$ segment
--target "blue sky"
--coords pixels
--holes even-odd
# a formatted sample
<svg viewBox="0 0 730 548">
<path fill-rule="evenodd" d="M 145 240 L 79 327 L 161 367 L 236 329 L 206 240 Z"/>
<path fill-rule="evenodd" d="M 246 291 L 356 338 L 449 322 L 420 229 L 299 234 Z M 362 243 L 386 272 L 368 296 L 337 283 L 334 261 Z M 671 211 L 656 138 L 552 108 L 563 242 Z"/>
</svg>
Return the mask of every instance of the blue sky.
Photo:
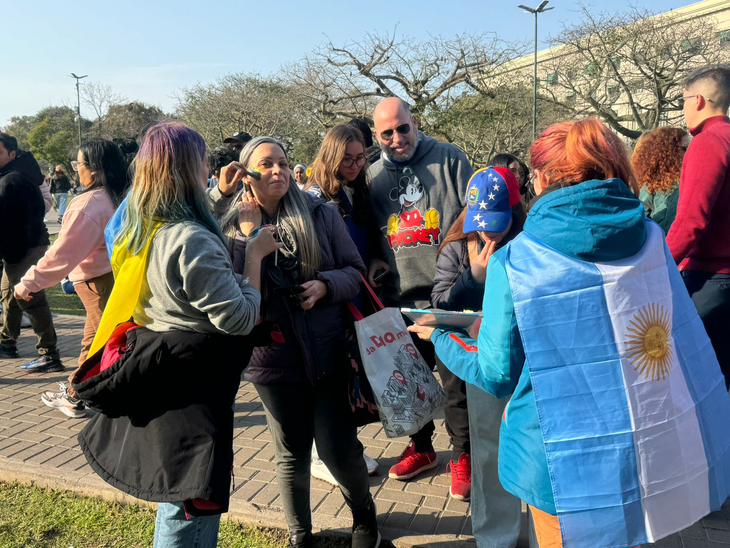
<svg viewBox="0 0 730 548">
<path fill-rule="evenodd" d="M 88 80 L 107 84 L 128 98 L 154 104 L 171 112 L 175 105 L 174 95 L 181 87 L 210 82 L 229 72 L 254 71 L 266 74 L 277 70 L 284 63 L 296 61 L 327 37 L 339 45 L 370 32 L 390 32 L 397 23 L 399 33 L 425 40 L 431 35 L 453 36 L 459 33 L 493 31 L 508 40 L 532 40 L 534 18 L 518 9 L 517 4 L 538 5 L 540 0 L 513 1 L 473 0 L 389 2 L 378 0 L 363 2 L 280 0 L 274 3 L 257 0 L 222 1 L 218 0 L 120 0 L 36 0 L 32 2 L 2 1 L 0 16 L 3 21 L 0 43 L 3 54 L 0 66 L 0 127 L 6 124 L 13 115 L 31 115 L 47 105 L 75 104 L 74 81 L 68 73 L 89 74 Z M 540 16 L 540 42 L 559 31 L 562 23 L 578 20 L 575 1 L 551 0 L 555 9 Z M 637 0 L 636 4 L 658 13 L 693 3 L 687 0 Z M 629 6 L 629 0 L 587 0 L 594 10 L 622 10 Z"/>
</svg>

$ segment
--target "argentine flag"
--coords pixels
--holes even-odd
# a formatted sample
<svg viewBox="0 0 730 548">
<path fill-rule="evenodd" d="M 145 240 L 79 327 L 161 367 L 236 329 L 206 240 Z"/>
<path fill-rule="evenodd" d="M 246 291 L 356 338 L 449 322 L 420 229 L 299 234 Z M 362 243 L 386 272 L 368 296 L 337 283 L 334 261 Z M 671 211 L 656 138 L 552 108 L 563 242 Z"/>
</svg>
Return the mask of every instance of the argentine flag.
<svg viewBox="0 0 730 548">
<path fill-rule="evenodd" d="M 653 222 L 647 221 L 648 238 L 641 252 L 627 259 L 598 265 L 565 256 L 524 233 L 510 244 L 506 266 L 518 323 L 530 371 L 546 451 L 553 492 L 565 547 L 626 547 L 655 541 L 689 526 L 721 506 L 730 493 L 730 400 L 711 344 L 664 241 L 662 230 Z"/>
</svg>

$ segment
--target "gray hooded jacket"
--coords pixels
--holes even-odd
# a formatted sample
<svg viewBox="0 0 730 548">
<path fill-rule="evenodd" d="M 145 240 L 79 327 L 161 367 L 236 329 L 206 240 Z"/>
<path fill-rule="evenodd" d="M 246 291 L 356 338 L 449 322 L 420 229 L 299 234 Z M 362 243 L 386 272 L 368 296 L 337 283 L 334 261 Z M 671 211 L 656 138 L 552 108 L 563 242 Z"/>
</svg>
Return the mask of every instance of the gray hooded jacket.
<svg viewBox="0 0 730 548">
<path fill-rule="evenodd" d="M 419 132 L 421 140 L 413 158 L 408 163 L 394 163 L 384 153 L 382 160 L 372 165 L 369 170 L 371 189 L 370 197 L 373 219 L 379 233 L 377 247 L 371 251 L 390 265 L 391 274 L 384 279 L 384 297 L 388 305 L 402 307 L 428 307 L 435 276 L 438 249 L 453 221 L 464 207 L 466 190 L 473 171 L 464 153 L 454 145 L 440 142 Z"/>
</svg>

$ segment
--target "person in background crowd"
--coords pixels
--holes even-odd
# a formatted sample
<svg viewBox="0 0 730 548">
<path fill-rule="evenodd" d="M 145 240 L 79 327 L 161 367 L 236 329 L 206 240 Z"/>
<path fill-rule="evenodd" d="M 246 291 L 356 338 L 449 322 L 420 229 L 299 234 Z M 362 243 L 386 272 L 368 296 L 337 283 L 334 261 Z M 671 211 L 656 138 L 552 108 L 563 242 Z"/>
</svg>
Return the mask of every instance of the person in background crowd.
<svg viewBox="0 0 730 548">
<path fill-rule="evenodd" d="M 506 167 L 514 174 L 518 181 L 520 192 L 524 205 L 527 206 L 535 196 L 534 189 L 530 177 L 530 172 L 527 166 L 520 160 L 516 157 L 510 154 L 497 154 L 490 159 L 489 165 L 496 167 Z"/>
<path fill-rule="evenodd" d="M 365 154 L 365 144 L 362 133 L 350 124 L 339 124 L 332 127 L 325 136 L 313 165 L 312 173 L 305 188 L 307 192 L 319 198 L 323 198 L 337 207 L 347 227 L 350 236 L 355 244 L 362 259 L 366 265 L 369 259 L 367 226 L 369 217 L 369 188 L 366 175 L 368 166 Z M 315 444 L 312 457 L 312 476 L 338 486 L 337 481 L 317 453 Z M 364 454 L 369 475 L 374 474 L 378 468 L 378 462 Z M 361 304 L 360 299 L 356 304 Z"/>
<path fill-rule="evenodd" d="M 49 212 L 53 205 L 53 198 L 51 194 L 49 185 L 32 153 L 28 151 L 21 150 L 18 146 L 17 140 L 12 136 L 6 133 L 0 132 L 0 177 L 8 174 L 14 171 L 25 175 L 32 181 L 38 184 L 45 204 L 45 213 Z M 28 316 L 24 312 L 21 322 L 21 327 L 30 327 L 30 321 Z M 2 323 L 2 312 L 3 308 L 0 304 L 0 326 Z M 0 261 L 0 279 L 3 271 L 2 261 Z"/>
<path fill-rule="evenodd" d="M 473 385 L 466 383 L 450 371 L 448 361 L 444 361 L 439 371 L 444 386 L 448 386 L 449 401 L 445 410 L 452 446 L 452 461 L 461 464 L 452 474 L 450 495 L 456 499 L 472 501 L 472 532 L 479 547 L 500 546 L 515 548 L 520 531 L 521 519 L 521 501 L 503 489 L 499 481 L 497 470 L 497 459 L 501 418 L 509 398 L 498 399 Z M 517 181 L 511 171 L 504 167 L 489 167 L 475 172 L 469 183 L 467 206 L 455 220 L 440 247 L 431 301 L 433 307 L 451 311 L 482 310 L 487 264 L 492 253 L 512 240 L 521 232 L 525 219 L 525 213 Z M 465 461 L 471 461 L 472 478 L 462 477 L 457 472 L 466 468 Z"/>
<path fill-rule="evenodd" d="M 68 276 L 73 283 L 86 312 L 86 316 L 78 364 L 82 365 L 86 359 L 107 301 L 114 285 L 114 279 L 104 240 L 104 228 L 123 198 L 127 187 L 127 167 L 125 159 L 117 145 L 110 141 L 99 139 L 93 139 L 82 144 L 72 166 L 78 173 L 80 185 L 85 189 L 68 207 L 65 221 L 57 239 L 40 260 L 26 272 L 14 289 L 16 299 L 30 301 L 33 294 L 56 285 Z M 75 396 L 72 389 L 61 382 L 61 392 L 44 392 L 40 398 L 47 406 L 58 409 L 71 418 L 85 417 L 84 406 Z"/>
<path fill-rule="evenodd" d="M 30 372 L 56 372 L 64 369 L 57 346 L 57 338 L 49 306 L 43 291 L 33 294 L 30 301 L 16 301 L 13 289 L 23 276 L 44 254 L 50 242 L 48 232 L 44 222 L 45 208 L 38 183 L 20 171 L 10 170 L 0 177 L 0 261 L 2 265 L 2 280 L 1 284 L 3 312 L 3 324 L 0 333 L 0 358 L 18 358 L 16 341 L 20 335 L 21 321 L 24 312 L 28 314 L 33 329 L 38 339 L 37 348 L 40 357 L 23 365 L 21 369 Z M 7 139 L 4 134 L 0 134 L 3 150 L 0 150 L 0 167 L 5 167 L 14 156 L 13 144 L 14 138 Z"/>
<path fill-rule="evenodd" d="M 730 189 L 730 120 L 727 115 L 730 104 L 730 65 L 714 65 L 697 70 L 686 80 L 682 99 L 685 122 L 694 138 L 687 149 L 682 168 L 676 218 L 667 235 L 667 242 L 707 331 L 726 380 L 726 385 L 730 388 L 730 284 Z"/>
<path fill-rule="evenodd" d="M 51 178 L 51 192 L 55 200 L 58 213 L 58 222 L 61 223 L 67 207 L 69 196 L 69 192 L 72 188 L 71 182 L 64 172 L 63 170 L 63 166 L 57 165 Z"/>
<path fill-rule="evenodd" d="M 632 167 L 641 189 L 639 197 L 644 204 L 647 217 L 655 221 L 666 234 L 675 218 L 679 194 L 679 183 L 683 159 L 690 141 L 690 135 L 682 129 L 671 127 L 661 127 L 642 135 L 636 144 L 631 159 Z"/>
<path fill-rule="evenodd" d="M 439 247 L 452 222 L 463 209 L 467 185 L 473 171 L 464 153 L 454 145 L 440 142 L 419 132 L 416 119 L 405 102 L 397 98 L 386 98 L 377 105 L 373 114 L 376 135 L 382 150 L 382 159 L 371 166 L 368 171 L 370 182 L 371 230 L 376 236 L 368 273 L 368 282 L 374 287 L 383 287 L 383 298 L 385 306 L 424 308 L 429 306 L 433 286 Z M 389 478 L 407 480 L 438 465 L 431 438 L 435 428 L 432 420 L 415 434 L 397 462 L 389 471 Z M 432 346 L 418 342 L 418 348 L 427 363 L 433 367 L 435 360 Z M 452 462 L 452 473 L 471 476 L 470 470 L 460 470 L 459 462 Z M 374 279 L 387 271 L 380 283 Z"/>
<path fill-rule="evenodd" d="M 118 145 L 123 155 L 124 155 L 125 161 L 128 167 L 131 165 L 134 158 L 139 149 L 139 146 L 137 142 L 134 138 L 116 138 L 112 141 Z"/>
<path fill-rule="evenodd" d="M 251 135 L 246 132 L 235 132 L 231 137 L 224 139 L 223 143 L 230 146 L 232 150 L 235 157 L 238 158 L 242 150 L 246 144 L 252 139 Z"/>
<path fill-rule="evenodd" d="M 234 248 L 234 268 L 238 271 L 249 262 L 247 238 L 274 224 L 284 247 L 264 262 L 262 277 L 262 321 L 272 327 L 272 344 L 255 348 L 243 377 L 253 383 L 265 407 L 268 426 L 274 441 L 279 488 L 292 547 L 313 547 L 310 500 L 311 452 L 315 441 L 320 456 L 337 481 L 353 517 L 352 548 L 377 548 L 380 540 L 376 519 L 376 509 L 369 490 L 368 473 L 347 398 L 348 364 L 344 341 L 346 328 L 353 324 L 345 305 L 358 296 L 365 267 L 335 206 L 291 186 L 289 165 L 282 145 L 270 137 L 256 137 L 245 146 L 239 162 L 222 169 L 220 189 L 235 187 L 237 180 L 243 180 L 240 229 Z M 260 173 L 260 180 L 244 174 L 253 168 Z"/>
<path fill-rule="evenodd" d="M 360 130 L 363 136 L 366 148 L 365 153 L 369 164 L 372 165 L 380 159 L 381 155 L 381 149 L 379 145 L 373 142 L 373 137 L 372 132 L 368 123 L 364 118 L 353 118 L 347 123 L 350 125 Z"/>
<path fill-rule="evenodd" d="M 550 125 L 529 149 L 538 196 L 527 217 L 523 233 L 492 255 L 488 262 L 481 325 L 477 341 L 462 334 L 423 326 L 412 326 L 408 329 L 433 342 L 438 355 L 462 378 L 499 398 L 513 394 L 501 420 L 499 451 L 499 478 L 506 490 L 528 503 L 540 547 L 586 546 L 623 548 L 653 542 L 692 524 L 723 504 L 730 492 L 730 426 L 717 418 L 730 414 L 730 403 L 717 362 L 658 226 L 646 220 L 626 148 L 617 135 L 595 118 Z"/>
<path fill-rule="evenodd" d="M 294 179 L 297 185 L 300 190 L 304 190 L 307 184 L 308 180 L 307 173 L 306 175 L 307 170 L 306 166 L 302 164 L 297 164 L 294 169 Z"/>
<path fill-rule="evenodd" d="M 221 168 L 237 160 L 240 153 L 236 154 L 227 146 L 219 146 L 210 151 L 208 158 L 209 162 L 209 167 L 212 174 L 208 181 L 208 188 L 210 189 L 217 188 L 219 181 Z"/>
</svg>

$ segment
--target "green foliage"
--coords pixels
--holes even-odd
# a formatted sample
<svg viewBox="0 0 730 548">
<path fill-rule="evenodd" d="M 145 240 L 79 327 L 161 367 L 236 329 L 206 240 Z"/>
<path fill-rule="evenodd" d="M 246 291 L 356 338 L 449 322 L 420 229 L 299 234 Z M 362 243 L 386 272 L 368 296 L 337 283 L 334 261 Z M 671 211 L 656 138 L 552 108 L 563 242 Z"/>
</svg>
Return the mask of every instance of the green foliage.
<svg viewBox="0 0 730 548">
<path fill-rule="evenodd" d="M 148 125 L 169 118 L 162 110 L 154 106 L 135 101 L 126 103 L 110 105 L 105 115 L 94 123 L 89 133 L 95 136 L 108 139 L 121 138 L 137 138 Z"/>
<path fill-rule="evenodd" d="M 71 173 L 70 161 L 78 144 L 78 129 L 75 112 L 67 107 L 48 107 L 38 112 L 32 119 L 22 121 L 25 126 L 32 126 L 27 135 L 27 141 L 30 149 L 39 160 L 47 162 L 52 165 L 63 164 L 67 173 Z M 88 129 L 90 122 L 82 119 L 82 129 Z"/>
</svg>

